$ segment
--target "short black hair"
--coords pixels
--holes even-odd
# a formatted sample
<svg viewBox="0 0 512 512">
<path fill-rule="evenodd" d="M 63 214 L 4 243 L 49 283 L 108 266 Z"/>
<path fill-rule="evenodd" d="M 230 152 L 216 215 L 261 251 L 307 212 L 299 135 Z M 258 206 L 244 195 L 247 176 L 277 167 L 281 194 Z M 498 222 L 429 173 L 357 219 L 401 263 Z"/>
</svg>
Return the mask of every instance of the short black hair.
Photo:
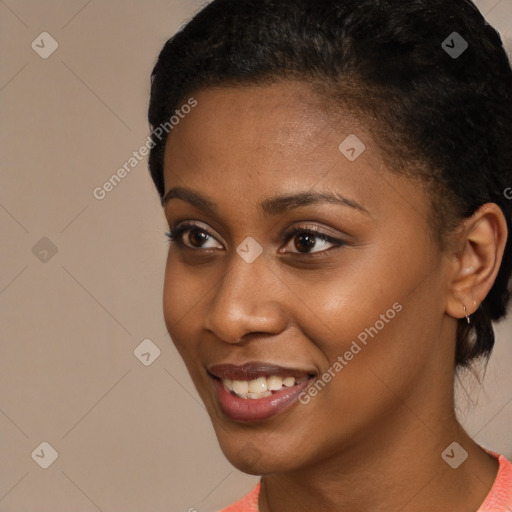
<svg viewBox="0 0 512 512">
<path fill-rule="evenodd" d="M 512 70 L 498 32 L 488 24 L 471 0 L 213 0 L 164 45 L 152 73 L 149 122 L 153 129 L 167 122 L 189 95 L 210 87 L 266 84 L 288 79 L 302 81 L 336 105 L 351 109 L 368 120 L 381 150 L 392 163 L 392 170 L 411 174 L 428 184 L 431 192 L 435 230 L 440 233 L 455 225 L 455 221 L 471 216 L 479 207 L 488 202 L 496 203 L 504 212 L 509 232 L 512 233 L 512 203 L 505 192 L 512 183 Z M 494 344 L 493 320 L 504 318 L 510 295 L 509 283 L 512 270 L 512 239 L 509 235 L 501 268 L 493 286 L 468 325 L 463 318 L 458 325 L 455 364 L 466 367 L 477 357 L 490 355 Z M 149 163 L 150 172 L 161 199 L 164 193 L 163 161 L 167 135 L 156 137 L 153 131 Z M 465 49 L 459 56 L 451 50 Z"/>
</svg>

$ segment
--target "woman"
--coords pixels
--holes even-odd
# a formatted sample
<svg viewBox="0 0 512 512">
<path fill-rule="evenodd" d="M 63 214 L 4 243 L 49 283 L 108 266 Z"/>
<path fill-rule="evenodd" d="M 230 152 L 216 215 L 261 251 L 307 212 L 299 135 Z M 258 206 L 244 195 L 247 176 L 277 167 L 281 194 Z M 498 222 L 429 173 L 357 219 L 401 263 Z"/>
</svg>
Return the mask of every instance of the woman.
<svg viewBox="0 0 512 512">
<path fill-rule="evenodd" d="M 506 315 L 512 261 L 510 237 L 512 203 L 503 192 L 512 184 L 512 72 L 498 34 L 467 0 L 214 0 L 165 44 L 153 72 L 149 118 L 153 130 L 150 169 L 170 227 L 170 245 L 165 278 L 164 309 L 166 325 L 207 409 L 224 455 L 240 470 L 263 477 L 253 493 L 225 511 L 451 511 L 511 511 L 512 465 L 502 456 L 484 450 L 468 436 L 455 417 L 453 394 L 454 372 L 490 354 L 495 339 L 491 322 Z"/>
</svg>

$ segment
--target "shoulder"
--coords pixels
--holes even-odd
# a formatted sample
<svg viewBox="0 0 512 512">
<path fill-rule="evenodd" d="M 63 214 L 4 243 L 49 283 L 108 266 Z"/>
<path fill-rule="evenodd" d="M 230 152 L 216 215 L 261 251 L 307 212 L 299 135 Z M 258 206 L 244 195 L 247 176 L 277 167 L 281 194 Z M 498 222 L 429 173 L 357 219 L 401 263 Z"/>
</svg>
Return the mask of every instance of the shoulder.
<svg viewBox="0 0 512 512">
<path fill-rule="evenodd" d="M 498 473 L 495 481 L 486 499 L 477 512 L 509 512 L 512 508 L 512 463 L 502 455 L 487 451 L 498 459 L 499 463 Z"/>
<path fill-rule="evenodd" d="M 239 501 L 223 509 L 218 512 L 258 512 L 258 501 L 260 486 L 259 482 L 254 489 L 247 495 Z"/>
</svg>

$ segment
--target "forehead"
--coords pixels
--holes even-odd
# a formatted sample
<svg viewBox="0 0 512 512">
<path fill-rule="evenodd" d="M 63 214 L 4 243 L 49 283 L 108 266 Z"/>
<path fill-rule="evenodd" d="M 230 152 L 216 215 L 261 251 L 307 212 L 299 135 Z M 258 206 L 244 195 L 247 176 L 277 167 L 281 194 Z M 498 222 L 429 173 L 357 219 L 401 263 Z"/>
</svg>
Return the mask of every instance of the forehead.
<svg viewBox="0 0 512 512">
<path fill-rule="evenodd" d="M 170 132 L 166 147 L 164 165 L 166 180 L 172 178 L 171 171 L 189 179 L 200 176 L 207 167 L 209 175 L 222 173 L 226 179 L 234 170 L 239 177 L 248 179 L 256 173 L 276 173 L 284 180 L 291 170 L 296 181 L 311 173 L 319 175 L 332 170 L 333 163 L 344 164 L 338 145 L 349 135 L 357 131 L 366 142 L 367 155 L 374 151 L 365 129 L 354 117 L 348 115 L 335 119 L 323 106 L 320 99 L 306 84 L 294 82 L 279 82 L 271 85 L 213 88 L 200 91 L 194 95 L 198 105 Z M 354 161 L 353 169 L 359 165 Z"/>
<path fill-rule="evenodd" d="M 297 193 L 309 190 L 335 191 L 355 200 L 376 213 L 390 207 L 390 202 L 399 208 L 420 208 L 424 198 L 417 184 L 390 172 L 384 164 L 370 127 L 352 113 L 340 111 L 333 112 L 307 84 L 292 82 L 279 82 L 271 85 L 211 88 L 193 94 L 198 104 L 171 132 L 166 147 L 164 166 L 166 191 L 175 186 L 187 186 L 225 202 L 263 200 L 278 193 Z M 415 198 L 412 203 L 407 201 L 407 197 Z"/>
<path fill-rule="evenodd" d="M 247 150 L 268 149 L 291 149 L 295 152 L 301 146 L 308 150 L 308 140 L 319 143 L 321 133 L 329 130 L 331 123 L 326 113 L 321 107 L 320 100 L 306 84 L 294 82 L 279 82 L 273 85 L 212 88 L 200 91 L 194 95 L 198 105 L 170 134 L 167 147 L 173 147 L 173 139 L 179 139 L 179 144 L 190 143 L 202 152 L 209 149 L 216 155 L 226 148 L 236 149 L 231 143 L 235 140 Z"/>
</svg>

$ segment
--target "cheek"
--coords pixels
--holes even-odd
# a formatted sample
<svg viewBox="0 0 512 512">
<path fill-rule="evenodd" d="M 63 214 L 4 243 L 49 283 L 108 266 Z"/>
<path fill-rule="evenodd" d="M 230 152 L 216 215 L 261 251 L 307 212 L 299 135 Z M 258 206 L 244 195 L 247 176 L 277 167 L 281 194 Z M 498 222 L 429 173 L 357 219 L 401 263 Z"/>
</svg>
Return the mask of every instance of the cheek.
<svg viewBox="0 0 512 512">
<path fill-rule="evenodd" d="M 439 325 L 443 315 L 441 277 L 430 257 L 403 251 L 382 251 L 377 255 L 375 250 L 355 251 L 346 257 L 346 261 L 328 277 L 323 277 L 294 287 L 294 291 L 305 306 L 293 316 L 300 322 L 300 329 L 315 343 L 327 362 L 326 370 L 338 362 L 336 375 L 349 368 L 372 367 L 379 374 L 387 375 L 392 381 L 395 376 L 403 376 L 405 380 L 412 376 L 429 356 L 433 338 L 439 335 Z"/>
<path fill-rule="evenodd" d="M 195 385 L 205 377 L 198 372 L 199 347 L 197 341 L 201 326 L 198 320 L 201 314 L 199 309 L 207 287 L 198 285 L 198 280 L 189 275 L 183 268 L 176 264 L 169 255 L 165 273 L 163 292 L 163 311 L 166 327 L 173 343 L 181 357 Z"/>
<path fill-rule="evenodd" d="M 163 310 L 165 322 L 169 332 L 172 337 L 174 328 L 178 323 L 179 319 L 182 318 L 185 312 L 177 298 L 184 293 L 186 289 L 184 286 L 182 281 L 178 280 L 178 276 L 174 266 L 171 262 L 171 258 L 169 255 L 165 271 L 163 294 Z"/>
<path fill-rule="evenodd" d="M 319 348 L 333 356 L 332 349 L 338 356 L 340 350 L 348 349 L 350 342 L 361 334 L 360 340 L 364 343 L 366 328 L 373 332 L 375 324 L 378 332 L 386 329 L 390 323 L 394 322 L 399 313 L 396 309 L 401 309 L 399 302 L 404 296 L 408 284 L 404 284 L 403 274 L 399 277 L 397 272 L 384 261 L 376 248 L 352 249 L 341 255 L 338 264 L 327 272 L 316 275 L 306 280 L 294 280 L 291 276 L 286 284 L 299 299 L 293 317 L 301 323 L 301 328 L 311 340 L 318 342 Z"/>
<path fill-rule="evenodd" d="M 168 257 L 165 273 L 163 292 L 163 312 L 166 326 L 169 333 L 177 348 L 181 351 L 180 340 L 190 340 L 194 339 L 194 333 L 190 331 L 195 325 L 199 328 L 199 323 L 192 320 L 200 314 L 200 309 L 210 286 L 195 277 L 193 272 L 177 262 L 176 257 L 170 253 Z"/>
</svg>

